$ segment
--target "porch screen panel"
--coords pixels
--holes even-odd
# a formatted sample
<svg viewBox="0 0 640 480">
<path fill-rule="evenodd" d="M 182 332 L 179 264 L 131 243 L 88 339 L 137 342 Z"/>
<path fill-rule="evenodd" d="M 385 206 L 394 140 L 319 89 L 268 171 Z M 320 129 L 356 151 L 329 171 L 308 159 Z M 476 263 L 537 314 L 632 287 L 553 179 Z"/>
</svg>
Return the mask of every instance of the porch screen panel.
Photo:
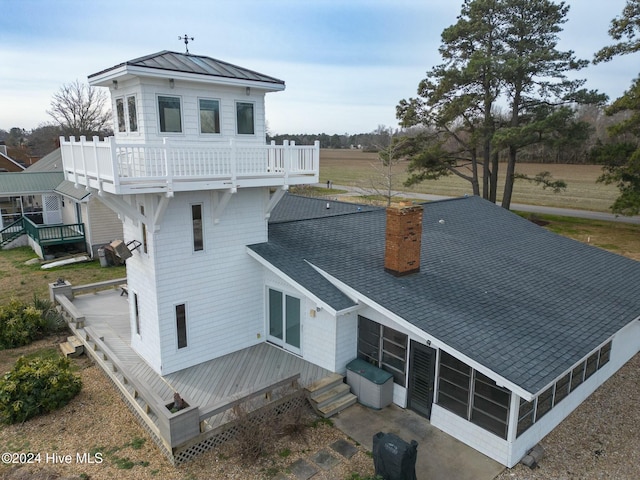
<svg viewBox="0 0 640 480">
<path fill-rule="evenodd" d="M 394 382 L 405 387 L 406 379 L 407 335 L 401 333 L 388 327 L 383 327 L 382 351 L 381 368 L 390 373 L 394 376 Z"/>
<path fill-rule="evenodd" d="M 380 325 L 364 317 L 359 317 L 358 330 L 358 357 L 372 364 L 378 364 L 379 356 L 380 332 Z"/>
<path fill-rule="evenodd" d="M 445 352 L 441 350 L 439 374 L 439 380 L 437 404 L 465 418 L 469 417 L 468 416 L 469 396 L 471 376 L 471 367 Z"/>
<path fill-rule="evenodd" d="M 471 412 L 471 421 L 505 439 L 507 435 L 509 405 L 510 403 L 510 393 L 507 389 L 498 386 L 494 381 L 482 374 L 476 371 L 475 374 L 473 404 Z"/>
</svg>

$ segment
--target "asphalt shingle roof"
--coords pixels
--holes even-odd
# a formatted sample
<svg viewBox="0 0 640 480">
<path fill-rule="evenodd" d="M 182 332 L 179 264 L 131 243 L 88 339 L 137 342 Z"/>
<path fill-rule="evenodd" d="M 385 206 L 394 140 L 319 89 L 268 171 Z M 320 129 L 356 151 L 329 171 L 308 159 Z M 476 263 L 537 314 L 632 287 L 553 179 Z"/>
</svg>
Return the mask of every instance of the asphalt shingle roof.
<svg viewBox="0 0 640 480">
<path fill-rule="evenodd" d="M 251 246 L 254 251 L 308 289 L 335 302 L 335 292 L 319 290 L 315 270 L 307 268 L 310 263 L 448 345 L 534 395 L 623 327 L 640 316 L 640 263 L 632 260 L 552 233 L 493 204 L 476 197 L 424 204 L 421 272 L 403 277 L 394 277 L 384 271 L 384 260 L 386 213 L 382 209 L 269 224 L 269 243 Z M 290 211 L 296 208 L 286 203 L 297 201 L 296 197 L 286 196 L 281 202 L 282 208 Z M 279 204 L 272 215 L 278 217 Z"/>
</svg>

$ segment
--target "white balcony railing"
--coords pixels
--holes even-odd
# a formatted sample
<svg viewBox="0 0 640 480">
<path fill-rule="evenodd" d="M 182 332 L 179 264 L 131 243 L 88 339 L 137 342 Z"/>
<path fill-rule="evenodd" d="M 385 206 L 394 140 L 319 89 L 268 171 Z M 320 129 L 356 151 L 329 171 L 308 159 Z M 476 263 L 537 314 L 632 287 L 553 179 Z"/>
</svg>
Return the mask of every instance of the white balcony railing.
<svg viewBox="0 0 640 480">
<path fill-rule="evenodd" d="M 112 136 L 102 142 L 95 136 L 91 142 L 82 137 L 78 140 L 73 137 L 68 141 L 61 136 L 60 142 L 65 178 L 77 184 L 116 194 L 147 192 L 164 192 L 261 186 L 272 186 L 317 183 L 319 170 L 319 141 L 312 146 L 300 146 L 285 141 L 283 145 L 238 144 L 232 141 L 222 145 L 174 145 L 118 144 Z"/>
</svg>

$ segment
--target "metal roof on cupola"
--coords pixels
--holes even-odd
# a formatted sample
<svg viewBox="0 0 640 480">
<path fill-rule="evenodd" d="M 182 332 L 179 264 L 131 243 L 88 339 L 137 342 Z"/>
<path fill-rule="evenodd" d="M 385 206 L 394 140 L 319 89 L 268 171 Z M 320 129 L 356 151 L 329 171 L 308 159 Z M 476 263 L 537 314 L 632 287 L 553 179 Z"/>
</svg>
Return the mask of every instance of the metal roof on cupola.
<svg viewBox="0 0 640 480">
<path fill-rule="evenodd" d="M 216 84 L 256 87 L 269 91 L 280 91 L 285 89 L 285 81 L 258 72 L 226 62 L 205 56 L 181 53 L 164 50 L 156 53 L 130 60 L 112 67 L 88 76 L 89 83 L 94 86 L 111 86 L 114 81 L 126 80 L 135 77 L 148 77 L 169 78 Z"/>
</svg>

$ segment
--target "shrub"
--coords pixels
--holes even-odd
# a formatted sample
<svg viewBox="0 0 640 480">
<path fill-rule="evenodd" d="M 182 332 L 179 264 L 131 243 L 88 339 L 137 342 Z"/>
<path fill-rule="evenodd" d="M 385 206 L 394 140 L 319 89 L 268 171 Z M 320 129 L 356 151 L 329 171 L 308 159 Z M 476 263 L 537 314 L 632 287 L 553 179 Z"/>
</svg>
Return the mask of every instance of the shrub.
<svg viewBox="0 0 640 480">
<path fill-rule="evenodd" d="M 23 422 L 36 415 L 50 412 L 64 406 L 80 391 L 82 384 L 80 379 L 70 371 L 70 363 L 68 359 L 59 356 L 58 358 L 41 358 L 27 359 L 23 356 L 17 360 L 14 368 L 0 379 L 0 420 L 5 423 L 12 423 Z"/>
<path fill-rule="evenodd" d="M 33 302 L 33 306 L 40 311 L 43 318 L 44 328 L 46 334 L 53 334 L 65 332 L 69 329 L 64 318 L 56 308 L 54 303 L 47 299 L 40 298 L 36 295 L 34 295 Z"/>
<path fill-rule="evenodd" d="M 46 322 L 42 315 L 42 312 L 35 307 L 27 305 L 26 303 L 16 299 L 12 299 L 7 304 L 0 306 L 0 348 L 13 348 L 25 345 L 31 342 L 36 338 L 44 333 Z"/>
<path fill-rule="evenodd" d="M 67 326 L 62 317 L 49 300 L 44 300 L 34 296 L 33 304 L 29 305 L 20 300 L 12 299 L 6 304 L 0 306 L 0 349 L 13 348 L 26 345 L 48 333 L 59 333 L 66 330 Z"/>
</svg>

